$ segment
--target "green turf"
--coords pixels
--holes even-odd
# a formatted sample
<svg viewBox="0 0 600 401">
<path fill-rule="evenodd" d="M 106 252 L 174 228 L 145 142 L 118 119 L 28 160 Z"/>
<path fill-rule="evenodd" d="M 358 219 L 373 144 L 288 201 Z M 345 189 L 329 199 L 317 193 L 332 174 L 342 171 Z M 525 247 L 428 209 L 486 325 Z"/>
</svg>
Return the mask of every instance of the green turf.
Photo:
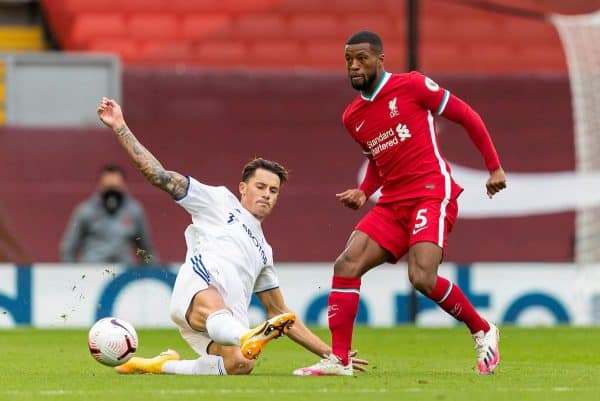
<svg viewBox="0 0 600 401">
<path fill-rule="evenodd" d="M 87 332 L 79 330 L 44 330 L 22 329 L 0 331 L 0 400 L 188 400 L 252 400 L 265 399 L 314 401 L 329 400 L 461 400 L 600 400 L 600 328 L 503 328 L 501 334 L 502 361 L 495 375 L 482 378 L 474 373 L 475 358 L 471 340 L 465 328 L 445 329 L 431 329 L 401 327 L 392 329 L 357 328 L 354 344 L 371 363 L 368 372 L 354 377 L 293 377 L 289 374 L 294 368 L 315 362 L 316 358 L 286 338 L 280 339 L 269 345 L 257 363 L 253 375 L 241 377 L 198 377 L 153 375 L 135 376 L 120 376 L 92 359 L 87 350 Z M 168 347 L 178 348 L 183 357 L 192 358 L 193 354 L 180 338 L 176 330 L 140 330 L 140 356 L 151 356 Z M 317 330 L 318 334 L 327 339 L 327 331 Z"/>
</svg>

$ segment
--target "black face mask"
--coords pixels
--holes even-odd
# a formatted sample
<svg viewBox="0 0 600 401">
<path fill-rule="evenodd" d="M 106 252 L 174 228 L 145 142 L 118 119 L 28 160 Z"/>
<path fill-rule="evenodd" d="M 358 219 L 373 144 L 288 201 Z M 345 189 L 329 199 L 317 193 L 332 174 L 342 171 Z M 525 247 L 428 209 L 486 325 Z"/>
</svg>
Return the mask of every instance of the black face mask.
<svg viewBox="0 0 600 401">
<path fill-rule="evenodd" d="M 100 193 L 101 197 L 103 206 L 107 212 L 111 215 L 115 214 L 121 207 L 123 203 L 124 194 L 120 191 L 115 189 L 110 189 Z"/>
</svg>

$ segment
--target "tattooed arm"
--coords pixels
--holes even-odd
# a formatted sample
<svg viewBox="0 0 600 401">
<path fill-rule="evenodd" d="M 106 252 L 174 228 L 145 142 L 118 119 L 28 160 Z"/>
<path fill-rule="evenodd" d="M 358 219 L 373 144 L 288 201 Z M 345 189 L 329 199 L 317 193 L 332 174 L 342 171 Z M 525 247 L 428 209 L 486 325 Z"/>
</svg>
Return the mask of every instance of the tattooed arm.
<svg viewBox="0 0 600 401">
<path fill-rule="evenodd" d="M 176 172 L 165 170 L 161 163 L 155 158 L 153 154 L 140 143 L 128 127 L 125 122 L 120 105 L 115 101 L 111 99 L 103 98 L 97 110 L 100 120 L 106 125 L 113 130 L 117 138 L 137 167 L 151 184 L 158 187 L 171 195 L 175 199 L 182 198 L 186 192 L 188 181 L 186 177 Z"/>
</svg>

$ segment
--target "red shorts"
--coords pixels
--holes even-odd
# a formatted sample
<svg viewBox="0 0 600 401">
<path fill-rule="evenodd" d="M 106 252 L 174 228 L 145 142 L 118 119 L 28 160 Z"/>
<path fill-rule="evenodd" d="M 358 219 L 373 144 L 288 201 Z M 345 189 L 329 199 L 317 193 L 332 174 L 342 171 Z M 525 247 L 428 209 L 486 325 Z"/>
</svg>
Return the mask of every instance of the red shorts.
<svg viewBox="0 0 600 401">
<path fill-rule="evenodd" d="M 458 210 L 457 199 L 446 200 L 431 198 L 424 198 L 413 202 L 408 202 L 384 204 L 378 204 L 369 211 L 355 228 L 365 233 L 382 247 L 392 254 L 391 263 L 396 263 L 408 250 L 414 244 L 418 242 L 433 242 L 443 249 L 446 247 L 448 234 L 456 221 Z"/>
</svg>

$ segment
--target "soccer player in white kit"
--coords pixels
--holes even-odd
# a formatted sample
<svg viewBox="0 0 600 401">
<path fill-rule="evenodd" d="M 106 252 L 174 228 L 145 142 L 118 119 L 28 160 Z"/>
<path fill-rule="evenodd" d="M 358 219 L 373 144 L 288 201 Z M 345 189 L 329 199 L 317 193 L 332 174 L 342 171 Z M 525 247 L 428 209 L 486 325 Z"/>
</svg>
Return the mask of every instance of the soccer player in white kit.
<svg viewBox="0 0 600 401">
<path fill-rule="evenodd" d="M 331 353 L 331 348 L 306 327 L 285 304 L 273 263 L 272 251 L 262 232 L 261 223 L 271 212 L 277 201 L 281 185 L 287 180 L 287 172 L 279 163 L 257 158 L 245 166 L 239 188 L 241 199 L 237 199 L 227 188 L 208 186 L 176 172 L 165 170 L 158 160 L 140 143 L 126 125 L 121 108 L 114 100 L 103 98 L 97 110 L 101 121 L 111 129 L 130 157 L 149 182 L 170 194 L 192 217 L 192 223 L 185 231 L 187 250 L 185 262 L 178 273 L 172 295 L 170 308 L 173 321 L 178 325 L 181 335 L 200 356 L 197 360 L 181 360 L 175 351 L 168 350 L 153 358 L 133 358 L 115 369 L 120 373 L 159 373 L 200 375 L 249 374 L 253 367 L 253 361 L 269 341 L 284 334 L 310 351 L 320 356 Z M 247 311 L 254 292 L 265 308 L 269 320 L 250 330 Z M 354 369 L 363 370 L 367 362 L 353 357 Z"/>
</svg>

